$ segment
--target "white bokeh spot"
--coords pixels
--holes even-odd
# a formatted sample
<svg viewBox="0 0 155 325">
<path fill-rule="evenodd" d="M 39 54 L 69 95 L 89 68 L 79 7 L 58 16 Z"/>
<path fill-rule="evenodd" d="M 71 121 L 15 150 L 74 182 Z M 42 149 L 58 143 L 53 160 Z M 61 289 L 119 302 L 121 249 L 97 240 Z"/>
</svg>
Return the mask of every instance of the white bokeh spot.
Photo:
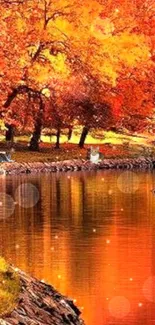
<svg viewBox="0 0 155 325">
<path fill-rule="evenodd" d="M 6 175 L 6 171 L 2 168 L 0 168 L 0 176 L 5 176 Z"/>
<path fill-rule="evenodd" d="M 12 215 L 13 215 L 15 207 L 14 201 L 12 197 L 9 195 L 3 192 L 0 192 L 0 220 L 4 220 Z"/>
<path fill-rule="evenodd" d="M 148 301 L 153 302 L 155 303 L 155 276 L 150 276 L 145 282 L 143 288 L 143 292 L 144 296 Z"/>
<path fill-rule="evenodd" d="M 121 319 L 125 318 L 130 312 L 131 307 L 128 299 L 122 296 L 117 296 L 113 298 L 112 298 L 109 303 L 109 311 L 112 316 L 116 318 Z"/>
<path fill-rule="evenodd" d="M 117 185 L 119 189 L 122 193 L 131 194 L 136 192 L 139 188 L 140 184 L 140 180 L 137 174 L 133 172 L 129 171 L 124 171 L 126 172 L 121 173 L 117 180 Z"/>
<path fill-rule="evenodd" d="M 17 189 L 16 188 L 15 197 L 16 201 L 21 207 L 26 208 L 31 208 L 35 206 L 38 202 L 40 197 L 39 192 L 37 188 L 37 187 L 30 183 L 21 183 L 23 184 L 19 185 Z"/>
</svg>

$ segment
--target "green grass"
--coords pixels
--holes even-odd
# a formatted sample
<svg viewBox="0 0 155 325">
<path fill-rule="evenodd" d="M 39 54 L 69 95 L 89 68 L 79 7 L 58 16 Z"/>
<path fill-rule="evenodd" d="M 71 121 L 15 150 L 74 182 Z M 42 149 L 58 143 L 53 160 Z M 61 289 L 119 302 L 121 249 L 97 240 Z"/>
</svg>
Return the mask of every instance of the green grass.
<svg viewBox="0 0 155 325">
<path fill-rule="evenodd" d="M 0 316 L 4 316 L 6 314 L 10 313 L 15 307 L 17 303 L 20 290 L 20 284 L 18 276 L 15 271 L 12 270 L 12 269 L 5 261 L 1 256 L 0 259 Z"/>
</svg>

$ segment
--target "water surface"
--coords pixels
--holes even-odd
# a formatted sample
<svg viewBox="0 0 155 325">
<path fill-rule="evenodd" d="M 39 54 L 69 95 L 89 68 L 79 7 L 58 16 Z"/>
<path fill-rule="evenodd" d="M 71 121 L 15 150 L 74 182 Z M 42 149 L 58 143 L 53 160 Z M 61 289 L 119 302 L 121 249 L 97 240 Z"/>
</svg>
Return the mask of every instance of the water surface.
<svg viewBox="0 0 155 325">
<path fill-rule="evenodd" d="M 14 213 L 10 216 L 8 212 L 10 208 L 2 202 L 0 213 L 0 254 L 4 256 L 15 265 L 36 277 L 54 285 L 62 293 L 76 300 L 83 313 L 87 325 L 150 325 L 155 324 L 155 296 L 154 292 L 155 282 L 153 277 L 150 288 L 150 276 L 155 275 L 155 197 L 151 191 L 155 183 L 155 175 L 150 173 L 127 174 L 111 171 L 84 172 L 61 174 L 51 174 L 37 175 L 9 176 L 0 178 L 0 192 L 5 193 L 13 197 L 16 202 Z M 39 191 L 39 202 L 33 207 L 25 208 L 18 205 L 18 198 L 15 194 L 19 185 L 25 183 L 33 184 Z M 120 309 L 119 303 L 120 295 L 124 301 Z M 31 202 L 32 197 L 27 197 Z"/>
</svg>

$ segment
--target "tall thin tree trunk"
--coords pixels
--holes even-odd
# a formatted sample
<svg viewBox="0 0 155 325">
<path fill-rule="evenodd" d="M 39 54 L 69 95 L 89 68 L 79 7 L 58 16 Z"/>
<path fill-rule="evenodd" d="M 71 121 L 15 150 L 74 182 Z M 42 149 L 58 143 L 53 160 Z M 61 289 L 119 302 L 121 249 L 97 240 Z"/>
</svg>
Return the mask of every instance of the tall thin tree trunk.
<svg viewBox="0 0 155 325">
<path fill-rule="evenodd" d="M 5 136 L 6 141 L 12 142 L 13 144 L 14 136 L 14 129 L 13 125 L 5 124 L 6 128 L 7 128 Z"/>
<path fill-rule="evenodd" d="M 39 142 L 41 135 L 42 124 L 40 120 L 41 119 L 37 119 L 35 125 L 34 131 L 32 137 L 30 141 L 30 144 L 29 149 L 32 151 L 39 151 Z"/>
<path fill-rule="evenodd" d="M 8 95 L 8 97 L 4 105 L 4 109 L 9 108 L 9 107 L 18 94 L 22 94 L 24 93 L 28 94 L 29 98 L 31 98 L 39 100 L 39 110 L 38 115 L 35 122 L 34 131 L 33 135 L 31 139 L 29 149 L 31 150 L 35 150 L 35 151 L 39 150 L 39 141 L 41 134 L 42 122 L 44 110 L 44 104 L 41 96 L 41 92 L 33 89 L 34 88 L 29 87 L 26 85 L 21 85 L 14 89 L 13 89 L 12 93 Z M 8 133 L 7 138 L 9 138 L 9 130 Z"/>
<path fill-rule="evenodd" d="M 69 128 L 68 137 L 68 142 L 70 140 L 72 136 L 73 130 L 72 128 Z"/>
<path fill-rule="evenodd" d="M 39 141 L 41 136 L 42 122 L 44 107 L 44 105 L 41 97 L 40 95 L 39 101 L 40 99 L 39 105 L 39 109 L 38 116 L 35 122 L 34 131 L 31 139 L 30 142 L 29 150 L 34 151 L 39 151 Z"/>
<path fill-rule="evenodd" d="M 85 128 L 83 128 L 79 143 L 79 147 L 82 148 L 84 147 L 85 141 L 89 131 L 89 128 L 85 126 L 83 127 Z"/>
<path fill-rule="evenodd" d="M 60 147 L 60 140 L 61 132 L 60 128 L 57 129 L 56 140 L 56 149 L 59 149 Z"/>
</svg>

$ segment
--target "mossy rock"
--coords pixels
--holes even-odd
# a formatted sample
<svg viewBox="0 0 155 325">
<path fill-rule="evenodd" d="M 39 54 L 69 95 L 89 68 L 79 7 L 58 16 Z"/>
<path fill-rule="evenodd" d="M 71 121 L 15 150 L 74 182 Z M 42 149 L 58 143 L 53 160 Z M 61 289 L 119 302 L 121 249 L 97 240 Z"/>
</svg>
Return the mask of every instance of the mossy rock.
<svg viewBox="0 0 155 325">
<path fill-rule="evenodd" d="M 18 275 L 6 262 L 1 256 L 0 259 L 0 316 L 6 315 L 6 314 L 11 312 L 15 307 L 17 303 L 19 295 L 20 289 L 20 283 Z"/>
</svg>

